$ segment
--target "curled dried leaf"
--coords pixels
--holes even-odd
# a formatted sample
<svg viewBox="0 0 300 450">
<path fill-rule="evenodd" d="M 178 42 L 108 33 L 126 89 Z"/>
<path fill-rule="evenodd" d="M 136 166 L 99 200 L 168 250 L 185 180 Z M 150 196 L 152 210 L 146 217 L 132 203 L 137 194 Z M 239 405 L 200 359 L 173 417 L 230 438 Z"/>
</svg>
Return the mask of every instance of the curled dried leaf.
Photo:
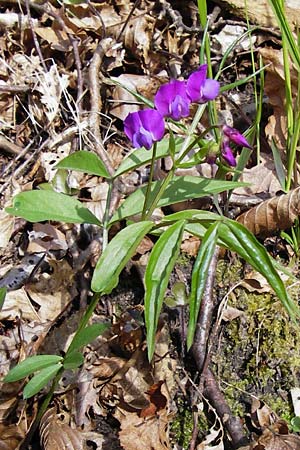
<svg viewBox="0 0 300 450">
<path fill-rule="evenodd" d="M 252 208 L 238 217 L 237 221 L 241 223 L 249 229 L 253 234 L 263 237 L 267 236 L 278 230 L 283 230 L 291 227 L 300 214 L 300 189 L 299 187 L 287 193 L 267 200 Z"/>
</svg>

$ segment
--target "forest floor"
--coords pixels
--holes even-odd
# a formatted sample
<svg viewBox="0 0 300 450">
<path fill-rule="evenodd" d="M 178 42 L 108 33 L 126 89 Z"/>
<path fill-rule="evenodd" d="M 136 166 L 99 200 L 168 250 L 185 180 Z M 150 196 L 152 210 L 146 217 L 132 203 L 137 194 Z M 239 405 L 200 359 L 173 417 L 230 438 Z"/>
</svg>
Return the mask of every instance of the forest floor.
<svg viewBox="0 0 300 450">
<path fill-rule="evenodd" d="M 90 123 L 92 100 L 100 89 L 96 124 L 100 127 L 100 137 L 113 169 L 117 168 L 132 149 L 123 129 L 123 122 L 127 114 L 140 108 L 139 102 L 122 85 L 152 101 L 159 86 L 170 79 L 185 78 L 198 68 L 204 30 L 199 25 L 197 1 L 131 0 L 43 2 L 0 0 L 0 200 L 0 288 L 7 288 L 7 293 L 0 314 L 0 450 L 48 449 L 203 450 L 242 449 L 265 450 L 300 449 L 294 417 L 299 415 L 300 324 L 293 322 L 265 280 L 232 252 L 221 250 L 215 275 L 213 308 L 205 362 L 206 379 L 200 374 L 192 354 L 184 346 L 188 306 L 166 303 L 159 322 L 154 362 L 148 363 L 143 318 L 143 274 L 146 260 L 153 245 L 153 238 L 146 237 L 120 276 L 119 284 L 110 294 L 102 296 L 91 320 L 95 323 L 109 321 L 113 326 L 84 349 L 84 361 L 79 370 L 66 370 L 37 429 L 32 429 L 47 388 L 29 399 L 23 399 L 24 380 L 5 384 L 2 379 L 16 363 L 36 354 L 63 355 L 91 298 L 91 277 L 101 251 L 101 237 L 97 226 L 46 221 L 33 223 L 6 213 L 16 194 L 50 184 L 56 190 L 80 198 L 101 221 L 109 185 L 103 177 L 59 169 L 54 166 L 66 156 L 78 150 L 96 150 L 94 125 Z M 253 25 L 253 30 L 233 46 L 219 79 L 222 86 L 250 76 L 260 65 L 260 59 L 266 64 L 258 152 L 256 146 L 241 179 L 252 184 L 234 191 L 228 208 L 232 218 L 282 193 L 270 145 L 273 139 L 284 156 L 284 104 L 285 88 L 282 66 L 280 33 L 275 23 L 266 26 L 265 19 L 251 10 L 250 25 L 243 9 L 234 10 L 225 2 L 208 1 L 208 12 L 212 70 L 216 73 L 223 55 L 234 42 Z M 217 97 L 219 120 L 244 132 L 254 122 L 257 112 L 254 90 L 262 88 L 262 78 L 257 77 Z M 298 259 L 293 248 L 280 234 L 281 224 L 269 225 L 266 208 L 254 209 L 243 221 L 272 255 L 298 277 Z M 168 297 L 174 296 L 174 285 L 183 284 L 188 292 L 194 262 L 200 245 L 199 238 L 186 234 L 168 288 Z M 148 179 L 149 171 L 145 166 L 123 175 L 118 203 Z M 170 211 L 191 208 L 214 210 L 211 197 L 171 207 Z M 299 282 L 282 276 L 294 301 L 299 299 Z M 193 175 L 211 177 L 211 165 L 205 164 L 194 168 Z M 110 229 L 110 239 L 124 225 L 120 223 Z M 167 161 L 163 161 L 156 171 L 167 173 Z M 168 211 L 160 208 L 156 213 L 164 216 Z"/>
</svg>

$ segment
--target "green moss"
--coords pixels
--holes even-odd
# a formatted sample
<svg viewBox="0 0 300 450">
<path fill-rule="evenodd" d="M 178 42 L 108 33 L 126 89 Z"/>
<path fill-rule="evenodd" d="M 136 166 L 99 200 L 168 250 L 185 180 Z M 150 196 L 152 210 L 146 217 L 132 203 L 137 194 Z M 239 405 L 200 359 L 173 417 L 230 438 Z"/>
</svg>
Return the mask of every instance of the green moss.
<svg viewBox="0 0 300 450">
<path fill-rule="evenodd" d="M 290 320 L 284 308 L 274 294 L 268 293 L 249 292 L 245 287 L 239 285 L 229 297 L 228 305 L 243 312 L 241 316 L 225 324 L 217 348 L 212 357 L 216 372 L 219 376 L 220 382 L 230 406 L 235 414 L 243 416 L 251 403 L 251 395 L 258 397 L 280 416 L 289 420 L 293 415 L 291 406 L 289 402 L 289 392 L 292 387 L 299 386 L 300 372 L 300 326 Z M 230 265 L 226 262 L 220 262 L 217 273 L 217 277 L 220 289 L 218 289 L 219 301 L 228 291 L 230 286 L 234 285 L 243 278 L 240 263 Z M 293 293 L 293 297 L 299 297 L 300 290 L 299 286 Z"/>
<path fill-rule="evenodd" d="M 176 415 L 171 424 L 171 433 L 174 437 L 173 441 L 187 449 L 191 439 L 193 428 L 193 415 L 191 410 L 183 401 L 179 399 L 177 405 L 178 410 Z"/>
</svg>

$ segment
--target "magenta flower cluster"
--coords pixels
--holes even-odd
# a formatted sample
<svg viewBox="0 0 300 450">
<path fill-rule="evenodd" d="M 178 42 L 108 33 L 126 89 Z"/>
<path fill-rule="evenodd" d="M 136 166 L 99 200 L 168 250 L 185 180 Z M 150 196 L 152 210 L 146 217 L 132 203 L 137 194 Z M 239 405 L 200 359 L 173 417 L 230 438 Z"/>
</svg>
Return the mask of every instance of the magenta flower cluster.
<svg viewBox="0 0 300 450">
<path fill-rule="evenodd" d="M 218 95 L 220 87 L 218 81 L 206 78 L 207 66 L 205 63 L 185 81 L 181 81 L 175 80 L 160 87 L 157 92 L 154 99 L 155 109 L 147 109 L 133 113 L 129 113 L 124 122 L 124 129 L 125 133 L 132 143 L 135 148 L 145 147 L 146 149 L 150 149 L 154 142 L 161 140 L 164 134 L 165 128 L 164 118 L 168 117 L 176 121 L 189 115 L 190 104 L 193 102 L 204 103 L 215 98 Z"/>
<path fill-rule="evenodd" d="M 191 102 L 205 103 L 216 98 L 219 93 L 220 87 L 219 82 L 215 80 L 207 78 L 207 64 L 202 64 L 196 72 L 192 73 L 186 81 L 182 81 L 174 80 L 160 87 L 157 92 L 154 99 L 155 109 L 146 109 L 133 113 L 129 113 L 124 122 L 124 129 L 125 133 L 132 143 L 135 148 L 144 147 L 149 150 L 155 142 L 159 141 L 163 138 L 165 130 L 164 118 L 170 118 L 176 121 L 189 116 Z M 232 166 L 236 165 L 235 159 L 229 145 L 230 141 L 243 146 L 250 147 L 244 137 L 236 130 L 224 125 L 221 153 L 225 161 Z"/>
</svg>

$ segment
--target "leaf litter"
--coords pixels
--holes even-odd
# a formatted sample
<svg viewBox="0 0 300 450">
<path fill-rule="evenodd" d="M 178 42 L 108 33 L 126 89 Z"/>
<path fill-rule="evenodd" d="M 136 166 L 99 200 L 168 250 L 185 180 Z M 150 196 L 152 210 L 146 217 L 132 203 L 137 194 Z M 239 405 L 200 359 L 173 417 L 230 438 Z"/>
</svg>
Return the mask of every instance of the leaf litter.
<svg viewBox="0 0 300 450">
<path fill-rule="evenodd" d="M 94 149 L 94 138 L 87 122 L 90 111 L 88 73 L 89 64 L 99 42 L 105 38 L 110 44 L 101 65 L 101 108 L 99 112 L 101 133 L 115 169 L 129 152 L 120 123 L 128 113 L 139 109 L 140 102 L 134 92 L 149 100 L 166 79 L 184 76 L 197 68 L 201 40 L 196 4 L 190 1 L 185 7 L 164 1 L 143 1 L 134 3 L 126 1 L 95 3 L 34 4 L 29 2 L 31 17 L 12 3 L 0 15 L 0 27 L 7 27 L 0 40 L 0 104 L 1 190 L 0 240 L 2 268 L 0 285 L 9 288 L 0 316 L 0 373 L 4 376 L 13 364 L 37 353 L 63 354 L 75 332 L 82 311 L 89 301 L 91 274 L 100 253 L 99 232 L 94 225 L 64 225 L 57 222 L 32 224 L 9 217 L 4 211 L 16 193 L 50 181 L 58 192 L 70 193 L 84 201 L 100 220 L 103 215 L 103 201 L 108 193 L 104 179 L 54 167 L 63 157 L 79 149 Z M 179 337 L 185 333 L 184 322 L 185 306 L 167 309 L 160 320 L 154 363 L 150 366 L 146 356 L 143 311 L 135 308 L 141 301 L 142 283 L 135 274 L 132 288 L 128 284 L 133 273 L 143 271 L 142 257 L 146 260 L 154 242 L 145 237 L 127 268 L 122 290 L 104 298 L 92 318 L 92 323 L 112 321 L 112 328 L 84 349 L 84 363 L 77 372 L 66 371 L 56 390 L 53 403 L 42 418 L 38 435 L 28 448 L 56 449 L 73 448 L 96 448 L 153 449 L 188 448 L 175 430 L 179 400 L 189 400 L 188 409 L 192 411 L 193 379 L 184 376 L 182 353 L 176 347 Z M 6 449 L 20 448 L 37 413 L 39 395 L 26 403 L 21 398 L 22 383 L 7 384 L 1 382 L 0 409 L 0 447 Z M 280 188 L 268 146 L 264 146 L 261 162 L 245 170 L 244 180 L 251 179 L 252 187 L 233 193 L 232 206 L 273 198 L 260 206 L 267 211 L 271 202 L 279 204 L 280 200 L 274 197 Z M 265 132 L 269 140 L 276 139 L 283 152 L 285 135 L 283 104 L 284 91 L 281 56 L 277 49 L 259 48 L 264 60 L 273 64 L 267 69 L 266 92 L 274 109 L 268 120 Z M 267 423 L 261 419 L 272 412 L 260 412 L 256 429 L 260 432 L 245 449 L 271 449 L 299 448 L 299 437 L 288 432 L 281 422 Z M 231 448 L 220 427 L 221 419 L 209 423 L 194 447 L 200 450 Z M 229 57 L 236 70 L 226 68 L 223 81 L 229 82 L 233 76 L 242 78 L 249 68 L 248 44 Z M 215 2 L 209 2 L 210 10 L 218 15 L 219 24 L 211 30 L 220 44 L 243 32 L 238 24 L 228 27 Z M 122 177 L 122 188 L 118 203 L 148 177 L 143 168 Z M 186 234 L 181 251 L 195 257 L 200 241 Z M 261 219 L 256 205 L 251 221 L 273 233 L 282 226 L 278 223 L 270 228 L 268 218 Z M 244 317 L 244 310 L 228 306 L 226 320 L 235 324 Z M 264 26 L 266 17 L 250 7 L 250 19 Z M 242 91 L 235 93 L 239 105 L 251 102 L 251 94 Z M 226 102 L 222 113 L 236 120 L 232 105 Z M 289 204 L 284 211 L 285 220 L 293 223 L 294 213 Z M 216 45 L 214 62 L 218 63 L 220 47 Z M 256 45 L 265 38 L 258 33 Z M 210 207 L 207 200 L 199 208 Z M 191 378 L 195 375 L 194 369 L 189 367 Z M 35 47 L 32 32 L 39 44 Z M 156 212 L 161 216 L 165 213 L 161 209 Z M 191 207 L 191 201 L 181 207 Z M 198 173 L 206 169 L 201 166 Z"/>
</svg>

